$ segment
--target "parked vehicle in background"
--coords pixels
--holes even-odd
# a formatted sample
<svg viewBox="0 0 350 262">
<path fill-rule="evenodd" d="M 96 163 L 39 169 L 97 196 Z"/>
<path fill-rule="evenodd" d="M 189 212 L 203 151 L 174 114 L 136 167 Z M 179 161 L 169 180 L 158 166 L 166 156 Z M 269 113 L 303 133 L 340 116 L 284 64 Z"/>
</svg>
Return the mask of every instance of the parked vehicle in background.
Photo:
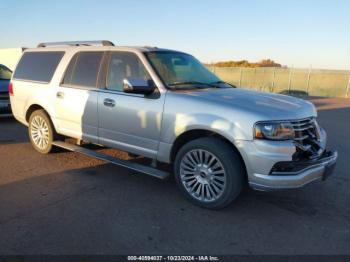
<svg viewBox="0 0 350 262">
<path fill-rule="evenodd" d="M 0 64 L 0 116 L 10 116 L 11 114 L 11 110 L 9 94 L 9 85 L 12 74 L 12 71 L 4 65 Z"/>
<path fill-rule="evenodd" d="M 55 145 L 67 148 L 158 177 L 163 178 L 168 175 L 155 168 L 157 161 L 173 165 L 175 178 L 180 189 L 188 199 L 200 206 L 215 209 L 222 208 L 236 199 L 245 183 L 258 190 L 298 188 L 318 179 L 326 179 L 333 171 L 338 153 L 326 151 L 326 134 L 316 121 L 317 112 L 312 103 L 292 97 L 237 89 L 222 81 L 191 55 L 176 51 L 151 47 L 117 47 L 107 41 L 97 42 L 77 42 L 40 44 L 37 48 L 25 50 L 12 78 L 10 91 L 12 107 L 15 118 L 27 126 L 30 140 L 34 148 L 41 153 L 50 153 Z M 84 148 L 72 147 L 61 141 L 63 136 L 76 139 L 80 143 L 84 141 L 122 150 L 152 159 L 154 165 L 141 167 L 135 163 L 130 163 L 92 152 Z"/>
</svg>

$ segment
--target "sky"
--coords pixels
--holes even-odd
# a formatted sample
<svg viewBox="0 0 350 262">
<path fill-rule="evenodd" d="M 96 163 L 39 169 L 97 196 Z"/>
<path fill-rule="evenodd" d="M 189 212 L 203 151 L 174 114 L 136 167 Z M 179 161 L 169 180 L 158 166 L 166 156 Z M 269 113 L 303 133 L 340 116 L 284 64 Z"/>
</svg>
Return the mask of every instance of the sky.
<svg viewBox="0 0 350 262">
<path fill-rule="evenodd" d="M 290 67 L 338 69 L 350 69 L 350 0 L 197 0 L 93 0 L 61 0 L 57 1 L 37 0 L 3 0 L 0 5 L 2 27 L 0 39 L 0 48 L 33 47 L 40 42 L 81 40 L 97 40 L 104 39 L 113 41 L 117 45 L 141 45 L 156 46 L 184 51 L 192 54 L 204 62 L 214 62 L 226 60 L 240 60 L 245 59 L 253 62 L 268 58 Z"/>
</svg>

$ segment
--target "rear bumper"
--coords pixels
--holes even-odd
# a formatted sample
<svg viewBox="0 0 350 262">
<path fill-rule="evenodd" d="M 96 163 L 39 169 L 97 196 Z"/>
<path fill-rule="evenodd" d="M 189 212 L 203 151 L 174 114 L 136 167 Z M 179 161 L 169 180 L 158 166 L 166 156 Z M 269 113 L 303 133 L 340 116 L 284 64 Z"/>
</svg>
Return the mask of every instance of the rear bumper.
<svg viewBox="0 0 350 262">
<path fill-rule="evenodd" d="M 249 182 L 250 186 L 254 189 L 261 190 L 266 190 L 285 189 L 298 188 L 302 187 L 311 182 L 317 180 L 324 180 L 330 176 L 333 172 L 337 161 L 338 153 L 336 152 L 326 152 L 319 158 L 314 160 L 293 162 L 294 161 L 288 161 L 276 163 L 271 170 L 270 174 L 266 175 L 257 173 L 253 174 L 254 179 Z"/>
<path fill-rule="evenodd" d="M 0 100 L 0 115 L 1 117 L 12 116 L 12 112 L 11 107 L 10 100 Z"/>
</svg>

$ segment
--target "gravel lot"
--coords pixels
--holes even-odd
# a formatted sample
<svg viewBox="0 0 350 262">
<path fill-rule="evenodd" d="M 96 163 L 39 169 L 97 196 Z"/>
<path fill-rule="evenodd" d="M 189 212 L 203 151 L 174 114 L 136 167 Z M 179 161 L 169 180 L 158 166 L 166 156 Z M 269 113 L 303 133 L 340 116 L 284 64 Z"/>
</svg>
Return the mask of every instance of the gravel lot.
<svg viewBox="0 0 350 262">
<path fill-rule="evenodd" d="M 276 192 L 257 192 L 247 189 L 232 206 L 220 211 L 210 211 L 194 206 L 185 200 L 177 189 L 173 179 L 162 181 L 71 152 L 64 151 L 48 155 L 40 155 L 34 151 L 28 141 L 26 128 L 12 119 L 0 119 L 0 254 L 199 254 L 350 254 L 350 138 L 350 99 L 313 99 L 319 110 L 319 122 L 328 131 L 329 147 L 338 150 L 339 157 L 335 175 L 325 182 L 316 182 L 302 189 Z M 126 155 L 119 152 L 104 150 L 117 154 Z"/>
</svg>

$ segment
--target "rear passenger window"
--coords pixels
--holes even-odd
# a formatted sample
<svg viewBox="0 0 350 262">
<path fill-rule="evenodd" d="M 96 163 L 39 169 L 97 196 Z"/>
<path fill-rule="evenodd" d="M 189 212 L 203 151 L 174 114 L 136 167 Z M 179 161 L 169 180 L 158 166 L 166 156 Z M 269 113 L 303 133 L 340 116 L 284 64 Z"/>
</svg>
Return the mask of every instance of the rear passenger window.
<svg viewBox="0 0 350 262">
<path fill-rule="evenodd" d="M 34 81 L 43 82 L 47 83 L 51 81 L 56 69 L 64 54 L 64 52 L 25 52 L 19 62 L 14 74 L 14 79 Z"/>
<path fill-rule="evenodd" d="M 71 61 L 68 67 L 65 75 L 62 84 L 66 85 L 79 86 L 92 87 L 96 87 L 97 85 L 99 69 L 100 69 L 101 61 L 103 56 L 103 52 L 82 52 L 75 55 Z"/>
</svg>

